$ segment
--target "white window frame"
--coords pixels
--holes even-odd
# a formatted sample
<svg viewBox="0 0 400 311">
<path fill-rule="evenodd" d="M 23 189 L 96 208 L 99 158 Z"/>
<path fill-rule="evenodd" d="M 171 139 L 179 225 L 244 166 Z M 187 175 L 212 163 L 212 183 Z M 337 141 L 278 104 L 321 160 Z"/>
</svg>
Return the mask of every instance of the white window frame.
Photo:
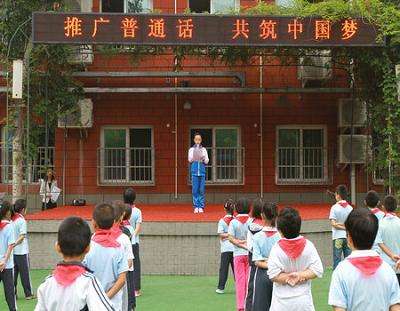
<svg viewBox="0 0 400 311">
<path fill-rule="evenodd" d="M 219 0 L 209 0 L 210 2 L 210 14 L 216 14 L 215 10 L 214 9 L 214 4 L 213 6 L 214 1 L 221 1 Z M 235 2 L 235 8 L 234 8 L 237 12 L 240 8 L 240 0 L 234 0 Z M 187 8 L 191 9 L 190 8 L 190 0 L 187 0 Z M 218 14 L 221 14 L 225 12 L 223 12 L 218 12 Z"/>
<path fill-rule="evenodd" d="M 100 172 L 98 172 L 100 175 L 100 179 L 97 185 L 104 186 L 115 186 L 132 184 L 137 185 L 150 186 L 155 185 L 155 163 L 154 140 L 154 127 L 150 125 L 141 125 L 119 126 L 107 125 L 101 127 L 100 147 L 103 151 L 105 148 L 104 130 L 125 130 L 125 149 L 131 149 L 130 144 L 130 129 L 151 129 L 151 146 L 152 152 L 151 163 L 152 171 L 151 176 L 151 180 L 145 181 L 136 181 L 130 179 L 130 156 L 126 156 L 126 174 L 127 178 L 118 180 L 116 179 L 104 179 L 104 153 L 100 152 L 99 166 Z"/>
<path fill-rule="evenodd" d="M 149 13 L 153 11 L 154 9 L 154 4 L 153 0 L 148 0 L 150 5 L 149 9 L 147 11 L 146 9 L 141 12 L 142 13 Z M 128 1 L 130 0 L 123 0 L 124 2 L 124 12 L 122 13 L 129 13 L 127 12 L 128 6 Z M 102 12 L 102 0 L 100 0 L 100 5 L 99 3 L 100 8 L 100 12 Z"/>
<path fill-rule="evenodd" d="M 276 126 L 275 167 L 275 181 L 277 185 L 308 185 L 329 184 L 328 154 L 327 143 L 327 125 L 298 125 L 294 124 L 292 125 L 280 125 Z M 304 179 L 303 174 L 304 165 L 303 162 L 303 152 L 300 152 L 300 179 L 283 179 L 279 178 L 279 131 L 286 129 L 290 130 L 292 129 L 296 130 L 300 130 L 300 145 L 299 147 L 301 151 L 303 147 L 303 130 L 323 130 L 323 148 L 324 154 L 323 159 L 324 163 L 323 170 L 323 178 L 319 179 Z"/>
<path fill-rule="evenodd" d="M 216 165 L 213 165 L 212 170 L 212 176 L 213 176 L 212 180 L 205 181 L 209 185 L 243 185 L 244 183 L 245 172 L 244 171 L 244 163 L 245 159 L 244 152 L 241 158 L 240 157 L 240 162 L 237 169 L 238 171 L 237 176 L 239 177 L 235 179 L 217 179 L 217 169 Z M 238 125 L 200 125 L 196 126 L 190 126 L 189 131 L 189 140 L 192 144 L 193 137 L 191 137 L 191 130 L 212 129 L 212 144 L 211 148 L 215 151 L 216 145 L 216 129 L 232 129 L 237 130 L 238 140 L 238 145 L 234 148 L 242 149 L 242 138 L 241 127 Z M 216 154 L 214 151 L 212 155 L 211 163 L 216 164 Z M 191 184 L 190 175 L 188 179 L 189 180 L 189 184 Z"/>
</svg>

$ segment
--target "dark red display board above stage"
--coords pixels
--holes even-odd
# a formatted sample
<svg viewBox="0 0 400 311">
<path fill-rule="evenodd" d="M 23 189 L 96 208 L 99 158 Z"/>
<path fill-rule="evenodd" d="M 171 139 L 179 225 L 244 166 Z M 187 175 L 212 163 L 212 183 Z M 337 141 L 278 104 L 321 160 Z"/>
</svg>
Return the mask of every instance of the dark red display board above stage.
<svg viewBox="0 0 400 311">
<path fill-rule="evenodd" d="M 377 31 L 374 26 L 360 19 L 347 19 L 335 22 L 319 18 L 307 18 L 303 19 L 291 17 L 227 15 L 222 16 L 214 15 L 178 15 L 156 14 L 115 14 L 53 13 L 33 13 L 33 43 L 95 44 L 164 45 L 168 46 L 183 45 L 206 46 L 279 46 L 377 46 L 382 44 L 377 43 Z"/>
</svg>

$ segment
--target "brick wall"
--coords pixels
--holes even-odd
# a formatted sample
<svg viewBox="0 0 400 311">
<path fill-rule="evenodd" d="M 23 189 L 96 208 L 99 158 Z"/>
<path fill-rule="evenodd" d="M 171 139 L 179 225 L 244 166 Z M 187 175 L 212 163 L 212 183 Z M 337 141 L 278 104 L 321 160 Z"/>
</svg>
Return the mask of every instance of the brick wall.
<svg viewBox="0 0 400 311">
<path fill-rule="evenodd" d="M 199 275 L 216 275 L 218 272 L 220 251 L 218 238 L 216 232 L 217 223 L 145 223 L 143 227 L 143 234 L 141 238 L 141 257 L 143 274 L 154 274 Z M 56 240 L 56 234 L 59 223 L 58 221 L 32 221 L 28 223 L 31 265 L 33 269 L 51 269 L 60 259 L 54 250 L 53 246 Z M 326 266 L 331 266 L 331 239 L 329 223 L 324 221 L 305 221 L 303 225 L 303 234 L 315 244 L 323 261 Z"/>
</svg>

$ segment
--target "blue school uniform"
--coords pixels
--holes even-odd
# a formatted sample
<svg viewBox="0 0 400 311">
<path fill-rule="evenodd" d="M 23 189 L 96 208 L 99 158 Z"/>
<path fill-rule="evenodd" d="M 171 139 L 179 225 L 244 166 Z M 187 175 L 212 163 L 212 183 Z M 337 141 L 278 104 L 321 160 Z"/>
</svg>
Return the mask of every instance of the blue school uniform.
<svg viewBox="0 0 400 311">
<path fill-rule="evenodd" d="M 276 230 L 276 233 L 270 236 L 268 236 L 271 231 L 272 228 L 265 228 L 260 232 L 256 233 L 253 238 L 253 255 L 252 260 L 255 261 L 264 261 L 268 259 L 271 250 L 274 245 L 280 240 L 280 236 L 278 232 Z"/>
<path fill-rule="evenodd" d="M 223 218 L 219 220 L 218 225 L 217 233 L 220 234 L 228 233 L 229 226 L 225 220 L 223 219 L 226 217 L 234 217 L 230 215 L 228 215 Z M 234 248 L 233 244 L 227 239 L 225 240 L 220 240 L 220 245 L 221 253 L 228 252 L 233 252 Z"/>
<path fill-rule="evenodd" d="M 400 303 L 400 290 L 396 276 L 391 267 L 384 261 L 373 275 L 364 275 L 348 260 L 352 258 L 363 257 L 373 257 L 378 255 L 375 251 L 369 250 L 353 251 L 353 252 L 348 258 L 340 263 L 333 273 L 329 293 L 329 305 L 338 307 L 350 311 L 387 311 L 392 305 Z"/>
<path fill-rule="evenodd" d="M 4 260 L 9 247 L 11 245 L 15 244 L 15 235 L 14 228 L 11 222 L 3 220 L 2 223 L 7 225 L 5 225 L 0 231 L 0 260 Z M 6 262 L 5 269 L 13 269 L 14 267 L 13 253 L 11 253 L 11 254 L 8 261 Z"/>
<path fill-rule="evenodd" d="M 394 254 L 400 254 L 400 239 L 399 241 L 400 233 L 400 219 L 395 215 L 387 214 L 380 223 L 380 230 L 382 241 Z M 383 260 L 395 269 L 395 262 L 388 256 L 383 252 L 381 252 L 381 256 Z M 400 274 L 400 271 L 396 271 L 397 274 Z"/>
<path fill-rule="evenodd" d="M 253 219 L 249 218 L 247 214 L 240 214 L 236 216 L 238 217 L 236 218 L 244 217 L 248 217 L 248 219 L 243 223 L 239 221 L 239 220 L 235 218 L 230 222 L 228 230 L 228 234 L 235 238 L 236 239 L 245 241 L 247 238 L 248 227 L 252 220 Z M 234 248 L 233 253 L 234 257 L 241 256 L 247 256 L 248 254 L 248 250 L 242 248 L 235 245 L 234 244 Z"/>
<path fill-rule="evenodd" d="M 25 255 L 29 253 L 28 241 L 27 234 L 27 224 L 26 220 L 22 217 L 21 217 L 12 222 L 14 226 L 16 238 L 17 240 L 21 235 L 25 235 L 24 239 L 20 244 L 15 246 L 14 249 L 14 255 Z"/>
<path fill-rule="evenodd" d="M 132 205 L 132 212 L 130 220 L 130 224 L 133 228 L 133 231 L 135 231 L 137 226 L 142 223 L 143 219 L 142 218 L 142 214 L 141 210 L 134 205 Z M 132 244 L 139 244 L 140 242 L 139 238 L 139 234 L 135 235 L 132 235 Z"/>
<path fill-rule="evenodd" d="M 209 161 L 208 154 L 206 148 L 199 146 L 194 146 L 189 149 L 188 155 L 188 159 L 190 163 L 190 168 L 192 180 L 192 190 L 193 208 L 200 208 L 204 209 L 205 205 L 205 193 L 206 171 L 206 165 Z M 197 150 L 199 149 L 202 154 L 202 160 L 196 160 L 194 157 L 195 150 Z"/>
<path fill-rule="evenodd" d="M 118 247 L 105 247 L 93 241 L 91 241 L 89 253 L 85 257 L 83 263 L 89 270 L 93 271 L 93 273 L 99 281 L 103 288 L 106 292 L 115 284 L 120 274 L 129 271 L 128 262 L 124 255 L 124 251 L 122 246 Z M 122 305 L 122 288 L 111 300 L 117 309 L 119 310 L 118 306 Z"/>
</svg>

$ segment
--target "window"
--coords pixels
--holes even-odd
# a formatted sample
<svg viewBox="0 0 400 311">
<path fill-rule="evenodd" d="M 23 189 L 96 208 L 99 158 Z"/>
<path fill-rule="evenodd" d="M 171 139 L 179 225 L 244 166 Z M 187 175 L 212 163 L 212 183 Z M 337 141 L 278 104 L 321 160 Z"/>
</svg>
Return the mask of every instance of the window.
<svg viewBox="0 0 400 311">
<path fill-rule="evenodd" d="M 198 13 L 202 13 L 206 12 L 213 13 L 228 13 L 235 10 L 239 9 L 240 4 L 240 0 L 189 0 L 189 8 L 191 12 Z"/>
<path fill-rule="evenodd" d="M 39 132 L 36 137 L 35 141 L 31 141 L 31 147 L 29 161 L 26 160 L 26 151 L 24 151 L 23 167 L 24 173 L 24 182 L 35 183 L 44 177 L 48 168 L 54 169 L 54 156 L 55 152 L 54 143 L 54 131 L 49 131 L 46 140 L 46 132 L 44 127 L 39 127 Z M 8 183 L 12 182 L 13 154 L 12 148 L 13 132 L 11 129 L 7 130 L 2 127 L 1 136 L 2 139 L 0 156 L 1 158 L 0 164 L 1 168 L 1 181 L 4 183 Z M 26 150 L 26 142 L 24 142 L 23 150 Z"/>
<path fill-rule="evenodd" d="M 100 183 L 126 183 L 130 182 L 141 183 L 154 183 L 154 161 L 153 144 L 152 129 L 147 127 L 141 128 L 129 128 L 121 127 L 119 128 L 104 128 L 102 132 L 102 147 L 99 152 L 99 165 L 101 178 Z"/>
<path fill-rule="evenodd" d="M 130 13 L 151 12 L 153 9 L 153 0 L 102 0 L 101 3 L 102 12 L 113 13 Z"/>
<path fill-rule="evenodd" d="M 278 127 L 277 134 L 277 183 L 298 183 L 302 184 L 311 183 L 322 183 L 327 182 L 327 161 L 325 129 L 320 127 L 298 127 Z"/>
<path fill-rule="evenodd" d="M 192 128 L 190 132 L 190 145 L 193 145 L 193 137 L 196 132 L 198 132 L 202 135 L 203 141 L 203 146 L 207 149 L 210 161 L 206 168 L 206 180 L 208 183 L 225 184 L 238 184 L 243 183 L 244 154 L 244 150 L 242 147 L 241 149 L 239 128 L 233 127 L 203 127 L 199 128 Z"/>
</svg>

